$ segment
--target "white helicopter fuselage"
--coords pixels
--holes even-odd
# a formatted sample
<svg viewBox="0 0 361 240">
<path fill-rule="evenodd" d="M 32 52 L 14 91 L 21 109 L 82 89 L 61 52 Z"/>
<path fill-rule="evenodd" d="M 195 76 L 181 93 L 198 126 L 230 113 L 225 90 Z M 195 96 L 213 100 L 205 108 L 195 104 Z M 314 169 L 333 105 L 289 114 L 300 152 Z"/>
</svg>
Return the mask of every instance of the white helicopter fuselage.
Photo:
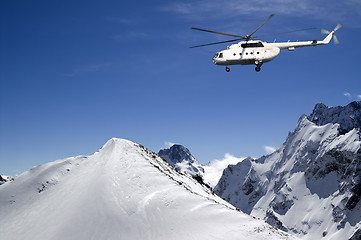
<svg viewBox="0 0 361 240">
<path fill-rule="evenodd" d="M 332 30 L 325 39 L 321 41 L 313 40 L 314 41 L 289 42 L 269 43 L 258 40 L 242 41 L 231 45 L 226 48 L 228 49 L 218 52 L 213 58 L 213 63 L 217 65 L 221 65 L 225 66 L 232 65 L 254 65 L 260 66 L 264 63 L 271 61 L 278 56 L 281 49 L 295 50 L 295 48 L 313 46 L 328 44 L 334 33 Z"/>
<path fill-rule="evenodd" d="M 213 57 L 213 63 L 217 65 L 252 65 L 257 63 L 255 62 L 261 62 L 265 63 L 270 61 L 277 57 L 280 52 L 280 48 L 272 46 L 267 46 L 265 42 L 259 41 L 252 41 L 247 42 L 243 41 L 236 44 L 233 44 L 227 47 L 227 49 L 219 52 Z"/>
</svg>

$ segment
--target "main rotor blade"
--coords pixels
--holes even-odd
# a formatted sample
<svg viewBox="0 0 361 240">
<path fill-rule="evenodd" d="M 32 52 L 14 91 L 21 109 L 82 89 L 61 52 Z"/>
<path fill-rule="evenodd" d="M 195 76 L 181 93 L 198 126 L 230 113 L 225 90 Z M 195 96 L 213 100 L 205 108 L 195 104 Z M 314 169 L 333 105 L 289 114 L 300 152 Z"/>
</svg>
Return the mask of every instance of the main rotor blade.
<svg viewBox="0 0 361 240">
<path fill-rule="evenodd" d="M 230 34 L 219 32 L 214 31 L 210 30 L 203 29 L 197 28 L 192 27 L 191 29 L 202 31 L 212 33 L 223 35 L 233 37 L 243 37 L 239 35 Z"/>
<path fill-rule="evenodd" d="M 194 46 L 188 48 L 194 48 L 207 46 L 212 45 L 224 43 L 233 42 L 238 41 L 243 39 L 241 38 L 232 40 L 217 42 L 205 44 Z"/>
<path fill-rule="evenodd" d="M 267 22 L 275 15 L 273 14 L 271 14 L 260 26 L 249 35 L 246 37 L 250 37 L 249 38 L 257 31 Z"/>
<path fill-rule="evenodd" d="M 252 37 L 255 38 L 267 36 L 278 35 L 290 33 L 301 31 L 305 31 L 309 30 L 318 29 L 314 27 L 312 28 L 301 29 L 289 31 L 276 33 L 263 35 L 256 36 Z"/>
</svg>

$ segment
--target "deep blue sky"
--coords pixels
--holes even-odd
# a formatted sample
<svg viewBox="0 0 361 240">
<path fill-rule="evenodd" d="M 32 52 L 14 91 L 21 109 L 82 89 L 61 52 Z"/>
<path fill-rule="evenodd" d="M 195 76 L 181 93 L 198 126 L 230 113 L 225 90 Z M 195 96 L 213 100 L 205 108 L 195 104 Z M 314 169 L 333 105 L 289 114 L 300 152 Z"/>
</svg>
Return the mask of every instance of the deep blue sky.
<svg viewBox="0 0 361 240">
<path fill-rule="evenodd" d="M 357 0 L 305 1 L 298 2 L 287 0 L 238 1 L 203 0 L 185 1 L 46 1 L 42 0 L 30 1 L 4 0 L 0 2 L 0 67 L 0 174 L 14 175 L 24 171 L 35 165 L 71 156 L 92 154 L 112 137 L 125 138 L 141 144 L 156 152 L 169 142 L 182 144 L 189 148 L 195 157 L 202 163 L 221 158 L 226 152 L 239 157 L 251 156 L 258 157 L 265 154 L 265 146 L 278 147 L 283 143 L 289 131 L 293 131 L 302 113 L 311 114 L 315 103 L 322 102 L 329 106 L 345 105 L 354 100 L 360 100 L 361 88 L 360 80 L 361 70 L 358 56 L 361 52 L 361 2 Z M 249 34 L 272 13 L 276 14 L 257 34 L 266 34 L 310 27 L 325 28 L 331 30 L 340 22 L 345 25 L 336 33 L 341 44 L 296 49 L 293 53 L 285 50 L 273 61 L 262 66 L 261 72 L 256 73 L 253 66 L 231 66 L 231 72 L 226 73 L 224 67 L 214 65 L 211 61 L 214 53 L 225 48 L 226 44 L 194 49 L 188 46 L 230 39 L 226 37 L 190 30 L 191 26 L 244 35 Z M 265 41 L 322 40 L 325 36 L 317 30 L 262 38 Z"/>
</svg>

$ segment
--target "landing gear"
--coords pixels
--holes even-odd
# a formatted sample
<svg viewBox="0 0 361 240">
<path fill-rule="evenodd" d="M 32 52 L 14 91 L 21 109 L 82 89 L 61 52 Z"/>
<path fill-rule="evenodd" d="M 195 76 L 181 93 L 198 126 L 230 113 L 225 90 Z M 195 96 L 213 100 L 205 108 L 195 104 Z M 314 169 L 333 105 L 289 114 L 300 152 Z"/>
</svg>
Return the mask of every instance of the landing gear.
<svg viewBox="0 0 361 240">
<path fill-rule="evenodd" d="M 230 69 L 227 65 L 226 70 L 226 72 L 230 72 Z"/>
<path fill-rule="evenodd" d="M 256 64 L 255 71 L 258 72 L 261 70 L 261 66 L 264 64 L 261 62 L 256 61 L 255 64 Z"/>
</svg>

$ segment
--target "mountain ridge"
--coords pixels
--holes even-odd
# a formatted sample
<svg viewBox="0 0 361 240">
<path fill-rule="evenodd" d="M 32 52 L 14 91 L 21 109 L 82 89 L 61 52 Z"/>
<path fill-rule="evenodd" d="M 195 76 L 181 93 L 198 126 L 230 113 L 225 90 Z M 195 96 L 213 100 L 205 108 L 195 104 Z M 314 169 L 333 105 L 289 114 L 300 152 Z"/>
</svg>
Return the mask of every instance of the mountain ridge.
<svg viewBox="0 0 361 240">
<path fill-rule="evenodd" d="M 89 156 L 78 156 L 44 164 L 33 168 L 16 177 L 13 182 L 8 182 L 0 186 L 0 236 L 5 239 L 19 240 L 26 239 L 54 240 L 61 239 L 210 239 L 226 238 L 231 239 L 247 238 L 252 239 L 296 239 L 296 238 L 273 228 L 267 224 L 235 210 L 233 206 L 211 193 L 209 189 L 203 186 L 191 177 L 179 173 L 159 156 L 141 145 L 126 140 L 113 138 L 106 143 L 100 150 Z"/>
<path fill-rule="evenodd" d="M 221 197 L 243 211 L 257 217 L 262 218 L 272 225 L 285 231 L 292 232 L 305 239 L 357 239 L 360 233 L 361 217 L 361 205 L 360 201 L 361 193 L 360 177 L 361 173 L 361 134 L 358 122 L 352 117 L 357 116 L 361 102 L 355 102 L 344 107 L 330 108 L 323 104 L 317 104 L 311 116 L 302 115 L 299 120 L 294 131 L 289 134 L 284 144 L 272 154 L 256 159 L 250 159 L 246 162 L 228 166 L 214 190 Z M 351 112 L 352 108 L 358 112 Z"/>
<path fill-rule="evenodd" d="M 336 123 L 340 124 L 341 133 L 345 133 L 355 128 L 361 128 L 361 101 L 354 101 L 345 106 L 329 107 L 322 103 L 317 103 L 312 113 L 308 116 L 308 120 L 309 120 L 319 126 L 324 125 L 328 123 Z"/>
</svg>

